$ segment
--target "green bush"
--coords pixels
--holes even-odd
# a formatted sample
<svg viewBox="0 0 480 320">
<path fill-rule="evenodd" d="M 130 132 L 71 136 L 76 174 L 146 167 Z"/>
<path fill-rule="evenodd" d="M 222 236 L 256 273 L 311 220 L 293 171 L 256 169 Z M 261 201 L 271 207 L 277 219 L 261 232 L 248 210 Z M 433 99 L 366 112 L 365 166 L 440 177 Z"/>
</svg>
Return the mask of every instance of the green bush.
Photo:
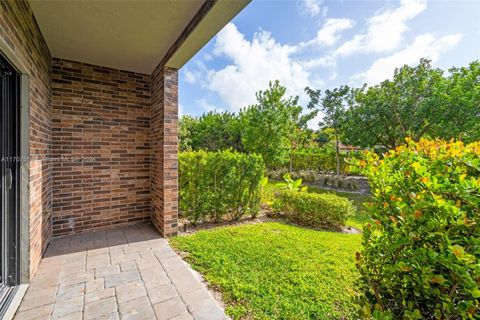
<svg viewBox="0 0 480 320">
<path fill-rule="evenodd" d="M 260 208 L 260 183 L 265 171 L 265 167 L 261 156 L 253 154 L 245 154 L 229 151 L 210 152 L 200 151 L 193 152 L 180 152 L 179 158 L 180 211 L 194 224 L 207 219 L 217 222 L 227 216 L 232 219 L 238 219 L 245 214 L 256 215 Z"/>
<path fill-rule="evenodd" d="M 364 159 L 359 161 L 358 165 L 369 179 L 372 189 L 374 200 L 369 210 L 375 223 L 364 226 L 363 241 L 363 251 L 357 255 L 357 265 L 361 275 L 360 288 L 362 292 L 360 299 L 362 317 L 380 319 L 478 319 L 480 315 L 480 191 L 480 142 L 466 146 L 460 142 L 453 142 L 421 140 L 417 142 L 407 140 L 407 145 L 388 152 L 382 160 L 373 153 L 366 153 Z"/>
<path fill-rule="evenodd" d="M 346 198 L 337 196 L 333 194 L 322 194 L 303 192 L 288 190 L 280 190 L 275 196 L 272 206 L 274 212 L 283 214 L 289 220 L 298 224 L 315 228 L 324 229 L 333 229 L 337 230 L 341 228 L 349 217 L 354 215 L 356 209 L 350 200 Z"/>
<path fill-rule="evenodd" d="M 336 172 L 336 160 L 335 149 L 329 146 L 324 146 L 320 148 L 294 150 L 291 155 L 291 162 L 287 162 L 282 165 L 283 168 L 295 171 L 313 171 L 319 173 L 332 173 Z M 349 174 L 353 173 L 356 174 L 357 172 L 352 171 L 352 166 L 349 166 L 350 158 L 357 158 L 359 153 L 355 151 L 352 151 L 347 153 L 343 152 L 340 153 L 340 169 L 342 174 Z"/>
</svg>

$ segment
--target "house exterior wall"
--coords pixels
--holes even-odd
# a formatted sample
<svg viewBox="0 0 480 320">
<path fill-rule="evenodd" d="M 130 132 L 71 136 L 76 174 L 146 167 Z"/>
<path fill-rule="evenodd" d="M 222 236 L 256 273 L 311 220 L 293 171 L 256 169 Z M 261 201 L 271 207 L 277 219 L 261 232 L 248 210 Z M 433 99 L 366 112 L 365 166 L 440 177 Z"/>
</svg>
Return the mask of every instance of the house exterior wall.
<svg viewBox="0 0 480 320">
<path fill-rule="evenodd" d="M 160 64 L 153 72 L 151 78 L 152 89 L 151 100 L 151 141 L 152 151 L 151 176 L 151 192 L 152 196 L 151 209 L 151 221 L 158 231 L 164 236 L 176 235 L 178 228 L 178 118 L 178 70 L 171 68 L 164 67 Z"/>
<path fill-rule="evenodd" d="M 27 201 L 29 205 L 26 221 L 29 231 L 21 240 L 27 242 L 29 258 L 27 262 L 30 278 L 34 275 L 51 237 L 95 229 L 101 229 L 130 224 L 152 222 L 163 237 L 177 234 L 178 204 L 178 167 L 177 162 L 178 134 L 178 73 L 176 69 L 164 67 L 162 63 L 149 75 L 123 71 L 60 59 L 52 59 L 47 45 L 36 22 L 28 1 L 0 1 L 0 48 L 7 47 L 28 73 L 29 119 L 28 139 L 30 156 L 29 163 Z"/>
<path fill-rule="evenodd" d="M 28 72 L 30 111 L 29 128 L 29 147 L 30 151 L 29 168 L 29 216 L 24 218 L 28 218 L 29 230 L 29 235 L 22 235 L 22 241 L 29 241 L 29 260 L 30 278 L 36 271 L 41 258 L 52 235 L 51 228 L 51 213 L 52 199 L 51 195 L 52 177 L 52 168 L 48 161 L 51 149 L 51 56 L 47 45 L 36 22 L 28 3 L 24 1 L 0 1 L 0 39 L 9 49 Z"/>
<path fill-rule="evenodd" d="M 53 108 L 52 121 L 52 154 L 55 159 L 64 159 L 53 163 L 53 232 L 54 236 L 136 223 L 144 223 L 150 221 L 150 76 L 54 58 L 52 69 Z M 76 156 L 81 162 L 72 161 Z"/>
</svg>

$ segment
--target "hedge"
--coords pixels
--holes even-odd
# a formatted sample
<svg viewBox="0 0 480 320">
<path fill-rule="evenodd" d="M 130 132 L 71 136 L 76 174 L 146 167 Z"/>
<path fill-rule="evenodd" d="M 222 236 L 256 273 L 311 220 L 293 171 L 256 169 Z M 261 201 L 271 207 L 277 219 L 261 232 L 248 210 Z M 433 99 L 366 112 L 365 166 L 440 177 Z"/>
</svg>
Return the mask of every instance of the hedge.
<svg viewBox="0 0 480 320">
<path fill-rule="evenodd" d="M 218 222 L 225 218 L 238 219 L 245 214 L 256 215 L 260 208 L 260 181 L 264 174 L 265 166 L 261 156 L 254 154 L 245 154 L 229 151 L 208 152 L 202 151 L 180 152 L 179 160 L 180 211 L 194 224 L 209 219 Z"/>
<path fill-rule="evenodd" d="M 416 142 L 407 139 L 407 145 L 388 152 L 382 160 L 372 153 L 366 153 L 363 160 L 358 160 L 358 165 L 370 181 L 374 199 L 369 211 L 375 223 L 364 227 L 363 240 L 363 251 L 357 255 L 357 263 L 361 276 L 361 316 L 365 318 L 390 319 L 480 319 L 480 142 L 465 146 L 462 142 L 454 142 L 422 140 Z"/>
<path fill-rule="evenodd" d="M 320 229 L 330 229 L 339 230 L 344 224 L 347 218 L 354 215 L 356 209 L 350 200 L 346 198 L 337 196 L 333 194 L 320 194 L 287 190 L 282 190 L 276 193 L 272 206 L 274 212 L 280 213 L 286 218 L 291 221 L 302 225 Z"/>
</svg>

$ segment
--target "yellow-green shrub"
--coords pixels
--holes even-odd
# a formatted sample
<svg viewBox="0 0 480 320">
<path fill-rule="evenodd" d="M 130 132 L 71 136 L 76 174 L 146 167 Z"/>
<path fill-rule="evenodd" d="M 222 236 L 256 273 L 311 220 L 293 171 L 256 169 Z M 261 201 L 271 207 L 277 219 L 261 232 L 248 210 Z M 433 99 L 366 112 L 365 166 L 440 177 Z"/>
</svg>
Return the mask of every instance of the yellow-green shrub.
<svg viewBox="0 0 480 320">
<path fill-rule="evenodd" d="M 480 276 L 480 142 L 465 146 L 462 142 L 454 142 L 421 140 L 417 142 L 408 140 L 406 145 L 389 152 L 381 159 L 373 153 L 365 153 L 364 158 L 356 163 L 369 180 L 374 198 L 369 210 L 375 224 L 364 226 L 363 241 L 363 250 L 357 257 L 358 268 L 361 274 L 361 315 L 365 318 L 388 319 L 479 319 Z"/>
<path fill-rule="evenodd" d="M 265 166 L 261 156 L 254 154 L 245 154 L 229 151 L 208 152 L 202 151 L 180 152 L 179 158 L 180 210 L 193 223 L 208 219 L 219 221 L 227 215 L 232 219 L 237 219 L 245 214 L 256 215 L 260 208 L 260 182 L 264 174 Z"/>
<path fill-rule="evenodd" d="M 348 217 L 354 215 L 355 209 L 351 201 L 346 198 L 337 196 L 333 194 L 321 194 L 295 191 L 291 190 L 282 190 L 276 193 L 272 207 L 275 212 L 280 213 L 289 220 L 302 225 L 323 229 L 339 229 L 344 224 Z"/>
</svg>

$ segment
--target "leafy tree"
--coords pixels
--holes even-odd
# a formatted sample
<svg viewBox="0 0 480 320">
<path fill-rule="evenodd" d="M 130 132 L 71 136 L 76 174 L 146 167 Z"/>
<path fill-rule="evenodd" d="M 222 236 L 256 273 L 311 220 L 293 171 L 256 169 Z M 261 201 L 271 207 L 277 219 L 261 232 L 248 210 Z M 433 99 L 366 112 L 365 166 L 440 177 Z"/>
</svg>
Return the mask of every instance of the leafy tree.
<svg viewBox="0 0 480 320">
<path fill-rule="evenodd" d="M 329 129 L 333 130 L 335 141 L 336 163 L 336 174 L 339 176 L 341 171 L 339 149 L 340 137 L 342 133 L 342 128 L 343 120 L 348 100 L 350 96 L 351 90 L 348 86 L 343 86 L 331 90 L 327 89 L 322 98 L 319 90 L 313 90 L 309 88 L 305 89 L 311 100 L 310 104 L 320 106 L 320 110 L 323 112 L 324 116 L 320 123 L 319 123 L 321 130 L 326 131 L 325 129 Z"/>
<path fill-rule="evenodd" d="M 238 151 L 242 150 L 239 121 L 238 117 L 234 113 L 226 112 L 220 112 L 212 111 L 202 115 L 196 119 L 189 116 L 183 116 L 180 122 L 180 128 L 179 132 L 180 138 L 180 150 L 200 150 L 215 151 L 229 149 L 233 149 Z"/>
<path fill-rule="evenodd" d="M 450 75 L 446 80 L 446 87 L 443 96 L 443 103 L 446 114 L 446 116 L 440 118 L 432 135 L 448 139 L 454 138 L 462 140 L 466 142 L 480 141 L 480 61 L 475 61 L 470 63 L 468 67 L 454 68 L 449 69 Z"/>
<path fill-rule="evenodd" d="M 305 119 L 301 117 L 302 107 L 298 105 L 298 97 L 293 97 L 285 98 L 286 91 L 286 87 L 280 85 L 279 81 L 269 82 L 269 88 L 264 91 L 259 91 L 256 95 L 258 103 L 241 110 L 240 115 L 242 126 L 242 141 L 244 149 L 248 152 L 261 154 L 268 168 L 275 168 L 285 163 L 289 156 L 292 144 L 293 135 L 297 132 L 295 130 L 300 122 Z"/>
<path fill-rule="evenodd" d="M 370 87 L 364 86 L 353 91 L 353 98 L 350 102 L 350 107 L 346 114 L 346 122 L 343 128 L 344 137 L 347 142 L 357 146 L 368 147 L 379 145 L 392 149 L 399 145 L 404 143 L 406 137 L 411 137 L 416 141 L 425 136 L 446 138 L 459 137 L 472 141 L 478 138 L 478 124 L 480 120 L 480 68 L 478 62 L 472 62 L 468 68 L 452 68 L 450 77 L 445 77 L 442 70 L 432 68 L 429 60 L 421 59 L 419 65 L 412 67 L 406 65 L 395 70 L 393 80 L 385 80 L 381 84 Z"/>
<path fill-rule="evenodd" d="M 188 151 L 192 150 L 192 134 L 195 130 L 195 126 L 197 125 L 198 121 L 197 119 L 189 115 L 184 115 L 180 118 L 179 123 L 179 130 L 178 134 L 179 138 L 179 149 L 182 151 Z"/>
</svg>

